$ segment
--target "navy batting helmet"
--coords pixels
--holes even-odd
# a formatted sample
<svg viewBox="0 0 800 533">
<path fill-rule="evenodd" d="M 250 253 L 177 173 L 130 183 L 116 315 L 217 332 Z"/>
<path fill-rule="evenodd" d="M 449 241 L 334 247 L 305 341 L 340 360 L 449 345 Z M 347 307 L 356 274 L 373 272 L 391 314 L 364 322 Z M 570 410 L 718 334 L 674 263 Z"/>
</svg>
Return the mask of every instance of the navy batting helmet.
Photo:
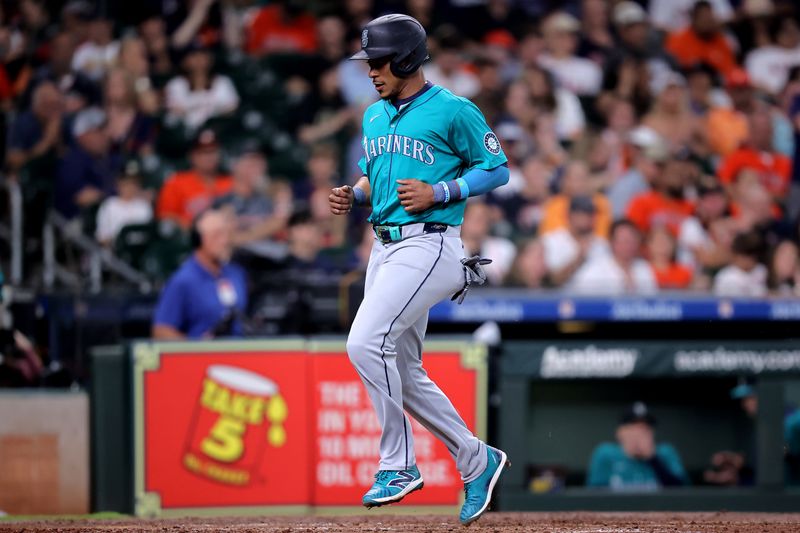
<svg viewBox="0 0 800 533">
<path fill-rule="evenodd" d="M 362 31 L 361 38 L 362 50 L 349 58 L 356 60 L 365 60 L 391 57 L 390 66 L 392 73 L 399 77 L 407 77 L 414 73 L 428 57 L 426 33 L 422 25 L 414 18 L 406 15 L 394 14 L 388 14 L 375 19 L 368 23 Z"/>
</svg>

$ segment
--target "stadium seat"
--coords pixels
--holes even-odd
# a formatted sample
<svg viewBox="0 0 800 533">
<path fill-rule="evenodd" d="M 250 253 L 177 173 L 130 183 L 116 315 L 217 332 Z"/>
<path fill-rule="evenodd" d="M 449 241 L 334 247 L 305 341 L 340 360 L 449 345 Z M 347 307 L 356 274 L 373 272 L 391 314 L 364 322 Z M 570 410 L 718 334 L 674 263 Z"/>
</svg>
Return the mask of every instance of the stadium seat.
<svg viewBox="0 0 800 533">
<path fill-rule="evenodd" d="M 157 232 L 157 224 L 152 222 L 144 224 L 134 224 L 125 226 L 121 229 L 114 242 L 114 252 L 119 258 L 137 269 L 142 269 L 144 256 L 147 249 L 156 238 Z"/>
</svg>

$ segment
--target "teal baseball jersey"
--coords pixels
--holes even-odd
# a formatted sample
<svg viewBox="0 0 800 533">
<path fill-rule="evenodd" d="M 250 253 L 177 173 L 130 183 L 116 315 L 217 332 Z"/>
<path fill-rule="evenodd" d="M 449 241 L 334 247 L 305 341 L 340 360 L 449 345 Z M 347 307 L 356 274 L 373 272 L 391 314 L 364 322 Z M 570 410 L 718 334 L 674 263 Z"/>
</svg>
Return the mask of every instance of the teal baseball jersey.
<svg viewBox="0 0 800 533">
<path fill-rule="evenodd" d="M 456 179 L 468 171 L 474 169 L 491 170 L 507 162 L 497 137 L 491 130 L 479 109 L 469 100 L 456 96 L 443 87 L 433 86 L 410 102 L 401 106 L 399 110 L 390 102 L 381 100 L 368 107 L 364 114 L 362 145 L 365 153 L 358 165 L 370 181 L 372 212 L 369 220 L 374 224 L 387 225 L 400 225 L 422 222 L 435 222 L 459 226 L 463 220 L 466 199 L 432 207 L 424 212 L 411 214 L 405 211 L 397 195 L 398 179 L 417 179 L 429 184 Z"/>
<path fill-rule="evenodd" d="M 602 443 L 596 447 L 593 453 L 589 467 L 586 484 L 593 487 L 607 487 L 618 490 L 654 490 L 660 487 L 658 478 L 652 466 L 646 461 L 637 460 L 626 455 L 621 446 L 616 443 Z M 672 445 L 665 443 L 656 445 L 656 455 L 665 467 L 676 477 L 688 484 L 689 480 L 681 461 L 680 456 Z"/>
</svg>

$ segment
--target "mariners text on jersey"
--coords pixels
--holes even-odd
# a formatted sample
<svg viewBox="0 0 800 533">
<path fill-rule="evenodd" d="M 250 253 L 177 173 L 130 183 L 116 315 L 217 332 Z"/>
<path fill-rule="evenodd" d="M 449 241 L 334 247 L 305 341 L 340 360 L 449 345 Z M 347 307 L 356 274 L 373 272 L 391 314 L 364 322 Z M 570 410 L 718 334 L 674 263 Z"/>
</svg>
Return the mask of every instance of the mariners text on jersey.
<svg viewBox="0 0 800 533">
<path fill-rule="evenodd" d="M 468 100 L 454 95 L 440 86 L 433 86 L 399 108 L 387 101 L 379 101 L 366 108 L 362 125 L 363 130 L 362 145 L 364 156 L 358 164 L 370 181 L 372 212 L 369 220 L 374 224 L 400 225 L 418 222 L 433 222 L 455 225 L 461 224 L 466 201 L 462 200 L 435 206 L 421 213 L 408 213 L 401 204 L 397 192 L 397 179 L 417 179 L 432 185 L 439 182 L 453 180 L 474 169 L 491 170 L 505 164 L 507 160 L 496 137 L 475 105 Z"/>
<path fill-rule="evenodd" d="M 364 150 L 367 164 L 375 157 L 387 153 L 397 153 L 407 157 L 411 157 L 428 165 L 433 165 L 435 161 L 434 149 L 431 145 L 410 137 L 402 135 L 390 134 L 371 139 L 364 136 L 362 143 Z"/>
</svg>

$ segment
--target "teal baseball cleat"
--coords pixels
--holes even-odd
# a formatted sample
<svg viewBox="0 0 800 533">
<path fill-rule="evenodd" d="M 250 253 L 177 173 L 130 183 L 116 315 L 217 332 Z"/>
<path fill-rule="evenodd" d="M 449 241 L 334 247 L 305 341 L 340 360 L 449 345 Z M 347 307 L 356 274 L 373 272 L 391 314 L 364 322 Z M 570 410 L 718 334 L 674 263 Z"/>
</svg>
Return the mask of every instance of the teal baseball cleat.
<svg viewBox="0 0 800 533">
<path fill-rule="evenodd" d="M 467 525 L 478 519 L 488 508 L 494 488 L 505 467 L 510 464 L 505 452 L 487 446 L 487 465 L 483 473 L 474 480 L 465 484 L 465 500 L 460 513 L 460 520 L 462 524 Z"/>
<path fill-rule="evenodd" d="M 408 494 L 412 492 L 423 488 L 424 483 L 420 473 L 416 466 L 412 466 L 409 470 L 381 470 L 375 476 L 375 482 L 362 499 L 362 503 L 365 507 L 370 508 L 399 502 Z"/>
</svg>

